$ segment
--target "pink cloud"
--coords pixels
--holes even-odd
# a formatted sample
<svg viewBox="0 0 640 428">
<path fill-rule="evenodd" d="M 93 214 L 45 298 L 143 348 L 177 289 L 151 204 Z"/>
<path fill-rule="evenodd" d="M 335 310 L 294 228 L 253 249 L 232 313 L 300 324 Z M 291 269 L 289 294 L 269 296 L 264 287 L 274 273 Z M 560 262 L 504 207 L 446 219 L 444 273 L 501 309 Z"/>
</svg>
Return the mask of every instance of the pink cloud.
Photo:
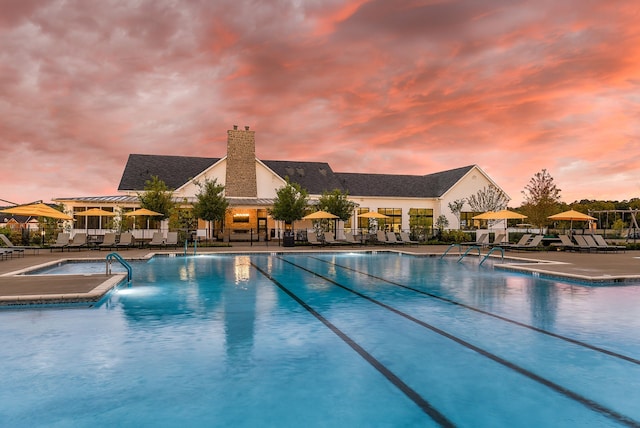
<svg viewBox="0 0 640 428">
<path fill-rule="evenodd" d="M 115 193 L 128 153 L 224 156 L 226 132 L 232 125 L 250 125 L 257 133 L 259 158 L 328 161 L 336 171 L 425 174 L 477 162 L 519 203 L 520 193 L 533 174 L 545 167 L 553 175 L 567 203 L 581 198 L 626 199 L 639 196 L 638 164 L 631 154 L 639 150 L 640 32 L 636 24 L 637 4 L 631 0 L 612 3 L 603 0 L 554 2 L 373 0 L 259 3 L 240 1 L 196 2 L 141 1 L 136 3 L 71 1 L 66 3 L 21 0 L 4 2 L 0 27 L 0 148 L 4 161 L 0 198 L 21 202 L 35 199 Z"/>
</svg>

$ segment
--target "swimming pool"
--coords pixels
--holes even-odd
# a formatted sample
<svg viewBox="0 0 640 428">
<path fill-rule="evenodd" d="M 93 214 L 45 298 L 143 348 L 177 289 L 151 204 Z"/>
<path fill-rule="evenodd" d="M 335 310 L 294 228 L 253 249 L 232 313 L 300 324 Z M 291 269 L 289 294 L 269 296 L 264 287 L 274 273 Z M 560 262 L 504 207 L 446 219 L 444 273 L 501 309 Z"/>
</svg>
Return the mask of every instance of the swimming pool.
<svg viewBox="0 0 640 428">
<path fill-rule="evenodd" d="M 134 266 L 133 286 L 120 288 L 94 308 L 0 310 L 1 359 L 4 373 L 0 389 L 0 419 L 9 426 L 350 426 L 456 426 L 485 427 L 640 426 L 640 350 L 640 285 L 594 287 L 500 271 L 470 263 L 381 252 L 377 254 L 276 254 L 157 257 Z"/>
</svg>

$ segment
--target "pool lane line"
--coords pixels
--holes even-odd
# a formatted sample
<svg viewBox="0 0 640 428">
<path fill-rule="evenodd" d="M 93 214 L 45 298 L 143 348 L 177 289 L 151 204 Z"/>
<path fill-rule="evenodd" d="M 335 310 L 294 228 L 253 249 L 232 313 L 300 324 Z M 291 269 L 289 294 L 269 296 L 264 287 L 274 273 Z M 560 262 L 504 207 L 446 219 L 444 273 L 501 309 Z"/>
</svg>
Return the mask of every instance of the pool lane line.
<svg viewBox="0 0 640 428">
<path fill-rule="evenodd" d="M 582 404 L 586 407 L 610 418 L 629 427 L 640 428 L 640 422 L 633 419 L 577 393 L 512 362 L 468 342 L 463 339 L 438 328 L 384 303 L 339 283 L 321 274 L 278 256 L 277 258 L 287 263 L 326 281 L 355 295 L 379 306 L 406 319 L 432 331 L 481 355 L 553 390 L 573 400 Z"/>
<path fill-rule="evenodd" d="M 562 340 L 575 345 L 635 364 L 640 366 L 640 360 L 626 355 L 622 354 L 565 336 L 524 323 L 499 315 L 459 302 L 400 283 L 396 282 L 349 267 L 315 257 L 311 256 L 307 257 L 366 276 L 421 294 L 437 299 L 450 304 L 459 306 L 463 308 L 507 322 L 540 333 Z"/>
<path fill-rule="evenodd" d="M 252 266 L 316 318 L 320 321 L 371 365 L 419 407 L 426 414 L 443 427 L 455 427 L 455 425 L 444 415 L 436 409 L 425 399 L 417 392 L 403 381 L 388 368 L 358 344 L 345 333 L 306 303 L 293 292 L 264 270 L 253 262 L 250 262 Z"/>
</svg>

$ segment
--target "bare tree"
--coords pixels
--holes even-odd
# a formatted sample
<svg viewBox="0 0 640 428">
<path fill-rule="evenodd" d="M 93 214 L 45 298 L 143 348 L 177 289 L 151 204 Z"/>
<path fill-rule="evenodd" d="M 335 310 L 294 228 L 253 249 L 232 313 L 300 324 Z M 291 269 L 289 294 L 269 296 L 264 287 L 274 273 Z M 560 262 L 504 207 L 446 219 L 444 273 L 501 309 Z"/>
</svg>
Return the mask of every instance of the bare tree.
<svg viewBox="0 0 640 428">
<path fill-rule="evenodd" d="M 493 185 L 489 185 L 480 190 L 474 195 L 470 196 L 467 201 L 472 211 L 476 212 L 497 211 L 506 208 L 509 201 L 509 199 L 505 192 Z"/>
<path fill-rule="evenodd" d="M 458 230 L 460 227 L 460 214 L 465 202 L 465 199 L 458 199 L 448 203 L 448 206 L 452 213 L 454 214 L 458 221 Z"/>
</svg>

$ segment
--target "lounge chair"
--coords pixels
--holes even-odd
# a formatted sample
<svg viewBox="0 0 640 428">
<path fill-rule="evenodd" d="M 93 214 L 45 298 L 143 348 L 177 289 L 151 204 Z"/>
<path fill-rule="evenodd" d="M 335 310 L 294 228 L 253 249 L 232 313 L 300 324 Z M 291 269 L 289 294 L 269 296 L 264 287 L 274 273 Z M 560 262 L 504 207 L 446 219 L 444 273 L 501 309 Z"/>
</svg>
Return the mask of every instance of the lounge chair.
<svg viewBox="0 0 640 428">
<path fill-rule="evenodd" d="M 84 248 L 88 246 L 87 238 L 87 234 L 85 233 L 76 233 L 69 244 L 65 247 L 70 251 L 73 248 L 77 248 L 79 252 L 81 248 Z"/>
<path fill-rule="evenodd" d="M 324 244 L 318 238 L 318 237 L 315 232 L 311 232 L 313 233 L 307 233 L 307 242 L 312 246 L 321 246 Z"/>
<path fill-rule="evenodd" d="M 62 252 L 70 243 L 70 233 L 60 232 L 57 237 L 56 242 L 50 245 L 50 251 L 52 252 L 54 248 L 60 248 Z"/>
<path fill-rule="evenodd" d="M 386 243 L 390 245 L 403 245 L 403 242 L 398 240 L 396 235 L 394 231 L 389 231 L 387 232 L 386 233 Z"/>
<path fill-rule="evenodd" d="M 576 250 L 580 250 L 579 249 L 578 245 L 573 242 L 569 236 L 565 234 L 562 234 L 558 236 L 561 242 L 560 243 L 556 243 L 550 244 L 554 247 L 572 251 Z"/>
<path fill-rule="evenodd" d="M 165 245 L 165 239 L 162 233 L 163 232 L 154 232 L 152 239 L 149 243 L 148 242 L 149 247 L 164 247 Z"/>
<path fill-rule="evenodd" d="M 418 241 L 412 240 L 407 232 L 400 232 L 400 234 L 401 242 L 406 245 L 416 245 L 416 247 L 419 243 Z"/>
<path fill-rule="evenodd" d="M 597 250 L 597 246 L 594 240 L 593 244 L 588 243 L 585 239 L 583 235 L 574 235 L 574 237 L 573 237 L 577 244 L 579 249 L 582 250 L 586 251 Z"/>
<path fill-rule="evenodd" d="M 499 232 L 494 235 L 494 239 L 490 246 L 500 246 L 506 243 L 507 243 L 506 238 L 506 233 L 504 232 Z"/>
<path fill-rule="evenodd" d="M 34 254 L 40 250 L 42 248 L 39 246 L 23 246 L 19 245 L 17 246 L 12 243 L 5 234 L 0 234 L 0 240 L 6 245 L 7 249 L 22 253 L 22 255 L 24 255 L 24 251 L 27 250 L 33 250 Z"/>
<path fill-rule="evenodd" d="M 166 247 L 170 247 L 177 248 L 178 246 L 178 232 L 168 232 L 165 244 Z"/>
<path fill-rule="evenodd" d="M 518 242 L 514 244 L 508 243 L 503 243 L 499 245 L 499 246 L 503 248 L 508 249 L 511 247 L 517 247 L 525 245 L 528 243 L 532 236 L 532 234 L 523 234 Z"/>
<path fill-rule="evenodd" d="M 544 237 L 544 235 L 536 235 L 529 241 L 522 245 L 517 245 L 507 246 L 504 248 L 511 250 L 530 250 L 537 249 L 542 241 Z"/>
<path fill-rule="evenodd" d="M 387 237 L 385 231 L 379 230 L 378 230 L 375 235 L 375 240 L 372 242 L 375 244 L 382 245 L 386 245 L 388 244 Z"/>
<path fill-rule="evenodd" d="M 488 245 L 489 243 L 489 235 L 488 231 L 484 230 L 478 230 L 476 233 L 476 241 L 474 242 L 463 242 L 462 245 L 472 245 L 479 246 L 483 247 Z"/>
<path fill-rule="evenodd" d="M 12 259 L 13 255 L 13 250 L 8 249 L 4 248 L 0 248 L 0 260 L 6 260 L 11 257 Z"/>
<path fill-rule="evenodd" d="M 363 245 L 363 243 L 355 238 L 353 234 L 351 233 L 345 233 L 345 237 L 344 242 L 345 242 L 350 245 Z"/>
<path fill-rule="evenodd" d="M 125 232 L 120 235 L 120 238 L 118 242 L 115 246 L 116 249 L 121 248 L 129 248 L 133 246 L 133 235 L 129 232 Z"/>
<path fill-rule="evenodd" d="M 333 234 L 333 232 L 327 231 L 329 232 L 324 232 L 324 240 L 325 244 L 330 245 L 338 246 L 341 245 L 348 245 L 348 243 L 344 241 L 334 239 Z"/>
<path fill-rule="evenodd" d="M 110 233 L 105 233 L 104 237 L 103 242 L 98 245 L 99 250 L 100 249 L 105 248 L 110 249 L 116 246 L 116 233 L 112 233 L 108 232 Z"/>
<path fill-rule="evenodd" d="M 606 250 L 615 251 L 626 251 L 626 246 L 622 245 L 616 245 L 608 244 L 602 235 L 593 235 L 593 237 L 595 241 L 598 246 L 598 248 Z"/>
</svg>

